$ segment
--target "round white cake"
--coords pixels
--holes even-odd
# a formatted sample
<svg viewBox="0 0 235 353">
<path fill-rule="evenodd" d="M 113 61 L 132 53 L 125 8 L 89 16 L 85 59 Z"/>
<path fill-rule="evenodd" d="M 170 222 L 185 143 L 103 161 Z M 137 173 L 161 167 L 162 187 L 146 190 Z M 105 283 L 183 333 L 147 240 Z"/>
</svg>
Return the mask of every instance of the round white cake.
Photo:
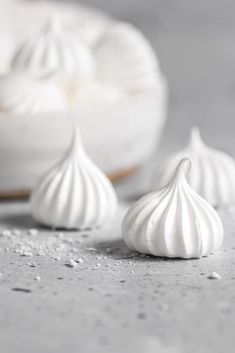
<svg viewBox="0 0 235 353">
<path fill-rule="evenodd" d="M 61 158 L 69 145 L 74 125 L 79 124 L 86 149 L 93 160 L 111 179 L 116 179 L 127 174 L 141 165 L 157 145 L 164 125 L 166 113 L 167 89 L 166 82 L 160 70 L 156 55 L 144 35 L 132 25 L 116 21 L 104 14 L 85 7 L 45 1 L 31 2 L 20 0 L 3 0 L 0 6 L 0 128 L 1 133 L 0 146 L 0 196 L 23 195 L 27 194 L 42 175 Z M 19 20 L 13 21 L 16 14 Z M 26 26 L 21 28 L 22 22 Z"/>
</svg>

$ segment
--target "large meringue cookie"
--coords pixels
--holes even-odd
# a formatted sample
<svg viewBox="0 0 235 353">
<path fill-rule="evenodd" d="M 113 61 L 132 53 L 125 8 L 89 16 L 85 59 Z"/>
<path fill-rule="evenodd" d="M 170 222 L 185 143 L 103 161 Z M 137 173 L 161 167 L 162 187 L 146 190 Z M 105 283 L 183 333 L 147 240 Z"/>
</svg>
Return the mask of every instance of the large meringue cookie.
<svg viewBox="0 0 235 353">
<path fill-rule="evenodd" d="M 56 112 L 65 111 L 68 107 L 66 98 L 62 89 L 48 78 L 38 79 L 22 73 L 18 73 L 14 74 L 11 74 L 7 76 L 0 77 L 0 112 L 4 112 L 8 113 L 17 114 L 29 113 L 30 114 Z"/>
<path fill-rule="evenodd" d="M 88 157 L 84 150 L 79 136 L 76 130 L 72 144 L 65 158 L 54 167 L 38 184 L 32 194 L 31 199 L 31 205 L 32 213 L 36 221 L 42 224 L 56 228 L 81 229 L 92 228 L 105 225 L 114 216 L 117 205 L 117 200 L 116 195 L 111 183 L 108 179 Z"/>
<path fill-rule="evenodd" d="M 95 54 L 97 61 L 97 75 L 99 79 L 116 85 L 129 92 L 133 93 L 145 90 L 156 85 L 165 85 L 165 81 L 162 77 L 154 50 L 141 32 L 132 25 L 124 23 L 116 23 L 108 29 L 97 47 Z"/>
<path fill-rule="evenodd" d="M 192 172 L 188 177 L 188 181 L 193 189 L 214 206 L 228 205 L 234 203 L 235 203 L 235 161 L 228 155 L 218 150 L 208 147 L 202 140 L 198 128 L 193 128 L 191 132 L 191 136 L 189 144 L 185 149 L 174 154 L 167 159 L 160 168 L 160 172 L 156 176 L 154 182 L 154 189 L 159 189 L 168 183 L 173 174 L 176 167 L 180 160 L 185 157 L 189 157 L 193 162 Z"/>
<path fill-rule="evenodd" d="M 174 175 L 169 184 L 164 188 L 157 192 L 152 193 L 144 197 L 131 207 L 124 219 L 122 226 L 122 233 L 125 241 L 129 248 L 145 254 L 173 258 L 198 258 L 209 255 L 221 247 L 223 239 L 223 225 L 217 213 L 210 204 L 195 192 L 189 185 L 186 179 L 186 170 L 190 165 L 190 160 L 184 158 L 178 165 Z"/>
<path fill-rule="evenodd" d="M 95 62 L 92 54 L 88 46 L 71 30 L 65 26 L 63 24 L 58 16 L 49 17 L 49 20 L 39 33 L 23 43 L 16 53 L 12 61 L 12 69 L 17 70 L 26 70 L 37 75 L 52 73 L 71 75 L 75 75 L 79 77 L 89 77 L 95 74 Z"/>
</svg>

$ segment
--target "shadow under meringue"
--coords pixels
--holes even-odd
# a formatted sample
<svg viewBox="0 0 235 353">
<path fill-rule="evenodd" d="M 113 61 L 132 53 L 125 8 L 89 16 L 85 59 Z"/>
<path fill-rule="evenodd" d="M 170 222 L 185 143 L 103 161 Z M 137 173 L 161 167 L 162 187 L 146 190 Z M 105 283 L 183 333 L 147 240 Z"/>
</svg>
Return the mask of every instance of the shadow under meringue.
<svg viewBox="0 0 235 353">
<path fill-rule="evenodd" d="M 1 216 L 1 224 L 5 226 L 5 227 L 22 229 L 29 228 L 34 228 L 36 225 L 38 229 L 39 227 L 38 226 L 33 219 L 30 214 L 22 213 L 17 213 L 19 214 L 5 215 Z"/>
<path fill-rule="evenodd" d="M 131 259 L 132 261 L 145 262 L 163 262 L 188 261 L 189 259 L 175 258 L 159 257 L 151 255 L 143 254 L 130 250 L 126 245 L 124 241 L 120 238 L 120 239 L 113 240 L 109 240 L 100 242 L 94 241 L 96 242 L 90 242 L 89 244 L 92 248 L 96 249 L 97 253 L 107 256 L 111 256 L 113 259 L 118 260 L 124 260 Z M 195 259 L 190 259 L 192 260 L 197 260 Z"/>
</svg>

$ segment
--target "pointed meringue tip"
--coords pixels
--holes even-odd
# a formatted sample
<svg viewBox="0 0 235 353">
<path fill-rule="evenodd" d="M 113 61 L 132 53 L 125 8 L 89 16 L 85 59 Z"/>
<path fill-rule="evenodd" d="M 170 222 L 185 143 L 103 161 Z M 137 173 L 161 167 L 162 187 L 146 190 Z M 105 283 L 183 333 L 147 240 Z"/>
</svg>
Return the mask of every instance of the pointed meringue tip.
<svg viewBox="0 0 235 353">
<path fill-rule="evenodd" d="M 192 166 L 192 162 L 191 158 L 186 157 L 184 158 L 179 162 L 178 167 L 177 167 L 180 172 L 181 170 L 187 175 L 190 171 Z"/>
<path fill-rule="evenodd" d="M 193 126 L 195 127 L 192 127 L 190 135 L 190 145 L 194 147 L 198 146 L 203 145 L 203 143 L 200 132 L 199 128 L 197 126 Z"/>
<path fill-rule="evenodd" d="M 172 179 L 173 183 L 175 180 L 179 180 L 182 176 L 183 178 L 187 177 L 190 172 L 192 165 L 192 161 L 191 159 L 187 157 L 188 158 L 183 158 L 178 164 L 175 171 L 174 175 Z"/>
<path fill-rule="evenodd" d="M 71 144 L 70 149 L 70 153 L 75 153 L 79 150 L 81 151 L 83 148 L 82 140 L 81 136 L 80 127 L 76 124 L 73 129 L 73 135 Z"/>
</svg>

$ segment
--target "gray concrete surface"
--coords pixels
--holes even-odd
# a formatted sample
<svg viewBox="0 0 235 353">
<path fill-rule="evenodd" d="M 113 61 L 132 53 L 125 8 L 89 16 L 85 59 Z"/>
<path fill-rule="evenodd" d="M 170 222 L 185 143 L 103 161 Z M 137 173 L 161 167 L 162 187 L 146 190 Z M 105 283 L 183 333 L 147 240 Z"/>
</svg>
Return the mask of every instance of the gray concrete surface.
<svg viewBox="0 0 235 353">
<path fill-rule="evenodd" d="M 30 217 L 27 203 L 0 203 L 0 229 L 21 229 L 21 234 L 0 236 L 0 346 L 0 353 L 106 353 L 134 352 L 139 353 L 174 352 L 207 353 L 234 352 L 235 302 L 235 211 L 220 211 L 225 227 L 225 241 L 222 251 L 210 257 L 199 260 L 173 261 L 139 256 L 128 251 L 120 237 L 120 220 L 126 207 L 122 207 L 116 220 L 107 230 L 88 233 L 66 233 L 63 238 L 55 237 L 56 233 L 42 229 L 36 240 L 30 237 L 25 230 L 35 226 Z M 120 18 L 134 23 L 140 27 L 152 41 L 159 54 L 163 69 L 168 78 L 171 90 L 169 118 L 156 160 L 163 158 L 166 153 L 182 145 L 185 141 L 189 128 L 198 123 L 207 142 L 228 151 L 234 156 L 235 76 L 234 71 L 235 3 L 230 0 L 217 1 L 209 0 L 200 1 L 186 0 L 120 0 L 116 1 L 86 0 L 86 4 L 101 6 Z M 147 169 L 136 177 L 118 185 L 118 190 L 122 200 L 131 194 L 134 199 L 142 189 L 147 174 Z M 72 268 L 66 266 L 71 258 L 75 260 L 81 258 L 85 261 Z M 212 270 L 222 275 L 220 280 L 207 279 Z M 60 244 L 54 253 L 55 242 Z"/>
<path fill-rule="evenodd" d="M 226 236 L 223 249 L 211 257 L 198 260 L 165 260 L 131 253 L 120 238 L 120 221 L 126 208 L 122 206 L 116 221 L 105 230 L 88 233 L 64 233 L 64 238 L 54 236 L 58 233 L 42 229 L 36 237 L 27 235 L 25 240 L 25 231 L 34 225 L 29 213 L 28 204 L 6 203 L 0 205 L 0 219 L 1 229 L 16 228 L 22 232 L 16 236 L 4 235 L 0 237 L 0 301 L 1 305 L 0 318 L 0 345 L 2 353 L 64 353 L 68 352 L 101 353 L 118 353 L 123 352 L 148 353 L 209 352 L 218 353 L 223 352 L 234 353 L 235 301 L 235 276 L 234 269 L 235 261 L 234 210 L 229 213 L 221 211 L 226 228 Z M 55 237 L 60 245 L 60 256 L 54 253 L 54 244 L 47 241 Z M 73 268 L 67 266 L 70 258 L 76 260 L 82 258 L 84 262 Z M 211 280 L 207 278 L 213 270 L 221 275 L 221 280 Z M 22 243 L 30 245 L 30 252 L 19 251 Z"/>
</svg>

